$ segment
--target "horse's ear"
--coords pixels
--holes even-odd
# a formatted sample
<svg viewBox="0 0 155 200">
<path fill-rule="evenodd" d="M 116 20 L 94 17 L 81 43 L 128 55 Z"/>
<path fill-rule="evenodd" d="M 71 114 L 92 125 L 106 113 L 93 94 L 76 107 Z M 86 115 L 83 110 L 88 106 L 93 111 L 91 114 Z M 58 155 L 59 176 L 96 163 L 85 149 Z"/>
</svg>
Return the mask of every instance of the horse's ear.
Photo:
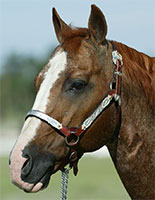
<svg viewBox="0 0 155 200">
<path fill-rule="evenodd" d="M 94 5 L 91 5 L 91 13 L 89 19 L 88 26 L 89 32 L 90 30 L 91 39 L 97 43 L 98 44 L 102 44 L 104 41 L 106 37 L 107 31 L 107 24 L 104 16 L 102 12 L 99 8 Z"/>
<path fill-rule="evenodd" d="M 70 30 L 70 28 L 60 17 L 57 12 L 55 8 L 53 8 L 53 22 L 55 30 L 56 35 L 59 42 L 59 43 L 63 43 L 64 39 L 64 33 L 68 30 Z"/>
</svg>

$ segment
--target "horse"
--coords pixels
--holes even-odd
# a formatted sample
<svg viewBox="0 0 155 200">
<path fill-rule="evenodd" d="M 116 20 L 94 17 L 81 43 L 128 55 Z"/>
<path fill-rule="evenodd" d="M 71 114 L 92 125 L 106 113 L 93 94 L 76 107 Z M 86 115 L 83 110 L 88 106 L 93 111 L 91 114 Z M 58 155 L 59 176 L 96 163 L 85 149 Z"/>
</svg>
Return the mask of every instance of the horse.
<svg viewBox="0 0 155 200">
<path fill-rule="evenodd" d="M 155 170 L 155 129 L 154 125 L 155 113 L 155 58 L 146 55 L 122 43 L 106 39 L 107 31 L 107 23 L 104 14 L 96 5 L 92 5 L 88 23 L 88 28 L 74 28 L 64 22 L 57 12 L 53 7 L 53 22 L 59 45 L 53 52 L 46 66 L 38 74 L 35 79 L 36 98 L 31 111 L 27 115 L 21 133 L 14 146 L 10 154 L 9 164 L 11 181 L 17 186 L 27 192 L 37 192 L 47 187 L 51 176 L 59 170 L 63 170 L 68 163 L 73 169 L 75 176 L 78 171 L 78 162 L 85 152 L 92 152 L 106 145 L 108 149 L 113 162 L 123 184 L 132 199 L 155 199 L 155 177 L 153 174 Z"/>
</svg>

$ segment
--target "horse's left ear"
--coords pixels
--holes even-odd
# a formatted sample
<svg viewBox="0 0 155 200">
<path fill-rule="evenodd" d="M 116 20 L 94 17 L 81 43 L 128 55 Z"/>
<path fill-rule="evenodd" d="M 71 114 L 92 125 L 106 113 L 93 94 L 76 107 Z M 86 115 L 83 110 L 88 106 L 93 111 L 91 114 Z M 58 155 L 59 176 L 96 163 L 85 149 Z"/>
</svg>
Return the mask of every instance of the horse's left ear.
<svg viewBox="0 0 155 200">
<path fill-rule="evenodd" d="M 91 13 L 89 19 L 88 26 L 89 32 L 90 30 L 91 39 L 98 44 L 102 44 L 104 41 L 106 37 L 107 31 L 107 24 L 104 16 L 102 12 L 97 6 L 93 5 L 91 7 Z"/>
<path fill-rule="evenodd" d="M 53 22 L 55 30 L 56 35 L 59 42 L 59 43 L 63 43 L 65 38 L 66 33 L 72 29 L 60 18 L 60 17 L 57 12 L 55 8 L 53 8 Z"/>
</svg>

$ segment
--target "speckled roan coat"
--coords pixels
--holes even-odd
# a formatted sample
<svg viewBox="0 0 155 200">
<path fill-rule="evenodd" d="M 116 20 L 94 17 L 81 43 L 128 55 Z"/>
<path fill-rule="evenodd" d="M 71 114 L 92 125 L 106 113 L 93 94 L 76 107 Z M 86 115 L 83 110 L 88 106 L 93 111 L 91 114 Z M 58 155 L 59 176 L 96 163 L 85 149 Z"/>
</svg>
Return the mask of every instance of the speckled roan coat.
<svg viewBox="0 0 155 200">
<path fill-rule="evenodd" d="M 101 115 L 86 132 L 81 139 L 78 146 L 78 150 L 79 154 L 96 150 L 105 145 L 107 146 L 118 173 L 127 191 L 132 199 L 146 200 L 155 199 L 155 58 L 152 58 L 125 45 L 117 42 L 113 42 L 117 49 L 123 57 L 123 62 L 122 89 L 121 98 L 122 120 L 120 129 L 117 137 L 113 137 L 116 123 L 116 109 L 114 104 L 104 111 Z M 112 42 L 106 39 L 107 27 L 105 18 L 100 9 L 93 5 L 88 25 L 88 29 L 84 28 L 73 29 L 64 23 L 57 13 L 53 8 L 53 19 L 56 35 L 60 44 L 55 51 L 62 49 L 66 51 L 68 55 L 68 62 L 65 72 L 62 72 L 59 79 L 51 90 L 51 95 L 49 98 L 49 104 L 47 107 L 46 114 L 50 115 L 68 127 L 78 127 L 84 119 L 90 114 L 109 90 L 109 85 L 112 80 L 113 68 L 112 58 L 111 54 L 113 50 Z M 44 152 L 48 151 L 56 157 L 55 167 L 52 173 L 54 173 L 65 166 L 69 161 L 69 149 L 64 142 L 64 138 L 59 135 L 46 123 L 42 122 L 33 140 L 26 145 L 29 149 L 39 144 L 40 151 Z M 83 93 L 83 91 L 76 93 L 69 92 L 66 88 L 71 85 L 73 81 L 79 79 L 88 81 Z M 36 90 L 38 91 L 44 76 L 43 75 L 47 70 L 47 65 L 36 78 Z"/>
</svg>

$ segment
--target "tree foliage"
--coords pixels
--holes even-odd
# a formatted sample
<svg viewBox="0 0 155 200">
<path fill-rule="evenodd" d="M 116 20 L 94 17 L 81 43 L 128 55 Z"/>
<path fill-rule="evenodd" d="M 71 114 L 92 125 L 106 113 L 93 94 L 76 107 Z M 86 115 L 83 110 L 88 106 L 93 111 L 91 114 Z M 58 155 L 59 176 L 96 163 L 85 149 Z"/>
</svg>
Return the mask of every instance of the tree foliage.
<svg viewBox="0 0 155 200">
<path fill-rule="evenodd" d="M 12 119 L 13 120 L 18 120 L 22 117 L 23 118 L 27 112 L 31 109 L 34 99 L 35 95 L 35 91 L 33 82 L 35 77 L 39 71 L 43 68 L 47 62 L 49 58 L 49 56 L 46 57 L 48 58 L 38 58 L 20 55 L 14 54 L 10 54 L 7 58 L 2 67 L 3 71 L 0 75 L 0 98 L 1 104 L 0 115 L 0 119 L 2 122 L 8 120 Z"/>
</svg>

